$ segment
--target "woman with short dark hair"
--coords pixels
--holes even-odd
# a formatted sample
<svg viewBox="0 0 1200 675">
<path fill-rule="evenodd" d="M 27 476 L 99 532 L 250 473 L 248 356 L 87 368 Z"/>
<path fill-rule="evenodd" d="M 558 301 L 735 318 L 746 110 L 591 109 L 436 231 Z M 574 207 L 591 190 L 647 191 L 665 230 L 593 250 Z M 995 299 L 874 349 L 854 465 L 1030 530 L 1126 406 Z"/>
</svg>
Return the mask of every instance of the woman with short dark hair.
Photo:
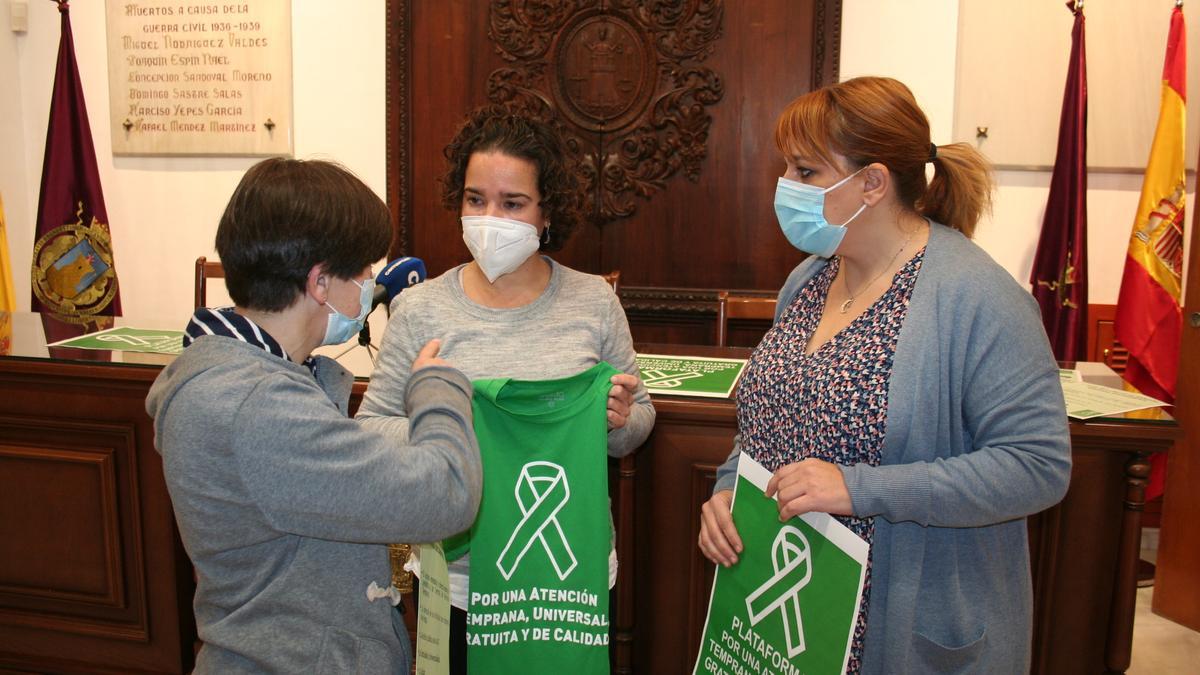
<svg viewBox="0 0 1200 675">
<path fill-rule="evenodd" d="M 201 646 L 195 673 L 292 672 L 403 673 L 411 668 L 411 650 L 402 619 L 385 591 L 392 578 L 386 542 L 435 539 L 456 533 L 471 523 L 480 500 L 481 463 L 471 424 L 470 381 L 437 356 L 437 342 L 424 345 L 412 363 L 406 395 L 408 404 L 424 411 L 403 441 L 369 430 L 346 416 L 353 375 L 329 358 L 310 355 L 318 345 L 343 343 L 358 333 L 372 303 L 371 263 L 384 255 L 391 235 L 387 208 L 364 184 L 343 168 L 328 162 L 275 158 L 256 164 L 242 178 L 221 219 L 216 238 L 234 308 L 197 310 L 187 327 L 183 353 L 160 374 L 147 397 L 147 410 L 155 421 L 155 440 L 182 540 L 196 572 L 194 607 Z"/>
</svg>

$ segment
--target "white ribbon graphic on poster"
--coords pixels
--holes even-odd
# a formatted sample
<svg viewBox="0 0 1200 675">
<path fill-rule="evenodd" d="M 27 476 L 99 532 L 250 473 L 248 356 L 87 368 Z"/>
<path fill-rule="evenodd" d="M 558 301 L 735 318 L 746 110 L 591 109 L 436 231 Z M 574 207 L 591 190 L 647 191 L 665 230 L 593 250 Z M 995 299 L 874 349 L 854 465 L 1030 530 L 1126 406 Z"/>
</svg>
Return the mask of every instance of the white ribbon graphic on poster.
<svg viewBox="0 0 1200 675">
<path fill-rule="evenodd" d="M 746 598 L 746 606 L 752 626 L 756 625 L 778 610 L 783 622 L 789 659 L 806 651 L 799 597 L 799 591 L 808 584 L 812 576 L 811 553 L 808 541 L 800 531 L 793 527 L 784 527 L 777 534 L 772 547 L 772 560 L 775 574 Z"/>
<path fill-rule="evenodd" d="M 514 529 L 495 563 L 506 581 L 510 579 L 534 543 L 540 543 L 560 580 L 565 580 L 577 566 L 577 560 L 557 519 L 557 514 L 569 502 L 570 490 L 565 471 L 560 465 L 545 460 L 526 463 L 522 469 L 514 490 L 515 498 L 523 516 Z"/>
</svg>

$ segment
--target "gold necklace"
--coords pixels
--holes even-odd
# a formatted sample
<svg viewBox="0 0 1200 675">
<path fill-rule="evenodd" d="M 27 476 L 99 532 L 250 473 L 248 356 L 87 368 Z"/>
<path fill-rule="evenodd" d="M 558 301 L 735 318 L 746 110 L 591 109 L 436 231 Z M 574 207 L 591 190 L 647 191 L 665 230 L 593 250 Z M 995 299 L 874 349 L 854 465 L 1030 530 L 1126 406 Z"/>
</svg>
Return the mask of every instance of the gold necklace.
<svg viewBox="0 0 1200 675">
<path fill-rule="evenodd" d="M 845 289 L 848 297 L 840 306 L 840 313 L 845 314 L 856 298 L 858 294 L 860 294 L 868 288 L 880 278 L 893 264 L 898 257 L 907 247 L 915 232 L 909 234 L 901 246 L 879 273 L 859 289 L 857 293 L 851 294 L 848 283 L 848 273 L 843 269 L 843 280 Z"/>
</svg>

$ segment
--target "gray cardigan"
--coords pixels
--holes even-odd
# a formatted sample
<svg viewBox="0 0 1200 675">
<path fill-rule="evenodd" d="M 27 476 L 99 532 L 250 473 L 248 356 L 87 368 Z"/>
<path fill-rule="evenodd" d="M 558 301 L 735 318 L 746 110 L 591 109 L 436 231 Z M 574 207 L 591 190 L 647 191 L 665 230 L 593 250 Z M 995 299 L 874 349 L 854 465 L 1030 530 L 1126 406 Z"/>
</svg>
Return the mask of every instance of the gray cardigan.
<svg viewBox="0 0 1200 675">
<path fill-rule="evenodd" d="M 898 342 L 889 386 L 887 426 L 880 467 L 861 464 L 841 467 L 856 517 L 876 516 L 872 552 L 872 584 L 862 673 L 1017 673 L 1029 670 L 1032 614 L 1032 593 L 1025 517 L 1060 502 L 1069 483 L 1071 463 L 1068 425 L 1056 367 L 1033 297 L 976 245 L 955 230 L 934 223 Z M 776 317 L 828 261 L 814 256 L 795 268 L 779 295 Z M 740 448 L 736 447 L 719 471 L 716 490 L 732 489 Z"/>
<path fill-rule="evenodd" d="M 163 456 L 163 469 L 182 540 L 198 576 L 194 607 L 199 637 L 205 642 L 196 662 L 196 673 L 289 672 L 408 673 L 411 663 L 407 632 L 398 613 L 387 600 L 369 601 L 367 590 L 372 583 L 387 589 L 391 577 L 386 542 L 436 540 L 465 528 L 472 521 L 480 500 L 481 472 L 477 443 L 471 430 L 470 384 L 462 374 L 446 366 L 425 368 L 408 380 L 406 391 L 411 425 L 407 443 L 366 429 L 345 415 L 353 376 L 334 361 L 318 356 L 315 371 L 273 355 L 258 346 L 227 337 L 199 337 L 156 379 L 147 399 L 147 410 L 155 419 L 155 446 Z"/>
</svg>

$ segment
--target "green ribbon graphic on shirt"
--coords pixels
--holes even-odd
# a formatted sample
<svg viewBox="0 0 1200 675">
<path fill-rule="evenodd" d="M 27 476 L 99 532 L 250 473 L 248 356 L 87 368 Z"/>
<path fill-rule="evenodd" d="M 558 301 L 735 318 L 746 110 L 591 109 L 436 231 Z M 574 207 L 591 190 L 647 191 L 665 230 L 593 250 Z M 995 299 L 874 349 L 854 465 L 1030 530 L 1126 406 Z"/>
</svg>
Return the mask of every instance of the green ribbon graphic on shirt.
<svg viewBox="0 0 1200 675">
<path fill-rule="evenodd" d="M 565 580 L 577 565 L 577 560 L 557 519 L 557 514 L 567 503 L 570 497 L 570 491 L 565 472 L 561 466 L 548 461 L 535 461 L 524 464 L 514 490 L 515 498 L 523 517 L 514 529 L 496 562 L 498 568 L 505 579 L 510 579 L 530 548 L 536 543 L 540 543 L 548 556 L 560 580 Z"/>
<path fill-rule="evenodd" d="M 789 659 L 806 650 L 799 598 L 800 591 L 809 583 L 812 575 L 811 550 L 807 539 L 797 528 L 788 526 L 779 530 L 772 545 L 772 560 L 774 574 L 745 599 L 751 625 L 756 625 L 777 610 L 781 613 Z"/>
</svg>

